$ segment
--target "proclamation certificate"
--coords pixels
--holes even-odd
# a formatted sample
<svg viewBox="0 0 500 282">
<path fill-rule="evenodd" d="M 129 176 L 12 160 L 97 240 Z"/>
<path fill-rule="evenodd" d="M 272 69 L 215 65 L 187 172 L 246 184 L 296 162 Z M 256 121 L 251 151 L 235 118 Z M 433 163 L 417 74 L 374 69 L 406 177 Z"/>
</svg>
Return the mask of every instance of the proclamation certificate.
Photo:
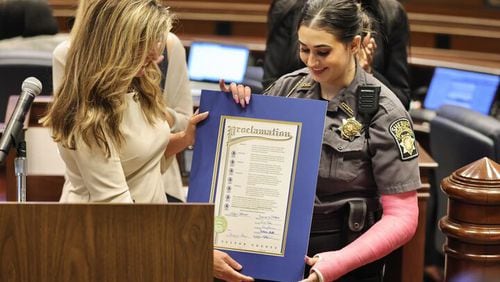
<svg viewBox="0 0 500 282">
<path fill-rule="evenodd" d="M 301 122 L 293 122 L 226 116 L 221 116 L 216 155 L 217 165 L 215 165 L 211 196 L 215 205 L 214 227 L 215 233 L 214 247 L 280 256 L 284 255 L 291 203 L 293 192 L 296 164 L 300 138 Z"/>
<path fill-rule="evenodd" d="M 188 202 L 208 202 L 214 204 L 214 248 L 225 251 L 243 266 L 242 273 L 260 279 L 275 281 L 300 281 L 303 277 L 305 265 L 304 258 L 307 252 L 319 165 L 327 103 L 319 100 L 252 95 L 250 103 L 244 108 L 234 102 L 230 94 L 214 91 L 202 91 L 200 102 L 200 112 L 209 111 L 209 117 L 198 124 L 189 180 Z"/>
</svg>

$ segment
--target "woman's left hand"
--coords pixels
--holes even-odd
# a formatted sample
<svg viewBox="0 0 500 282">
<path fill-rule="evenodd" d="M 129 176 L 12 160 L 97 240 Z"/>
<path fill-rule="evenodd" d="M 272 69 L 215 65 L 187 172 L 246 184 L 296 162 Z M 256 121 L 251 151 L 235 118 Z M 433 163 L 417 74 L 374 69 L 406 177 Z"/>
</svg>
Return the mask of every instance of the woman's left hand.
<svg viewBox="0 0 500 282">
<path fill-rule="evenodd" d="M 308 277 L 300 281 L 303 282 L 318 282 L 320 281 L 318 275 L 317 276 L 316 272 L 312 272 Z"/>
<path fill-rule="evenodd" d="M 250 87 L 242 85 L 243 84 L 237 84 L 233 82 L 227 87 L 225 84 L 225 82 L 222 78 L 219 82 L 220 90 L 224 92 L 231 92 L 233 98 L 235 102 L 235 103 L 239 103 L 243 108 L 248 104 L 249 104 L 251 95 L 251 91 Z"/>
<path fill-rule="evenodd" d="M 320 281 L 318 276 L 316 272 L 311 272 L 309 276 L 301 281 L 302 282 L 318 282 Z M 313 258 L 306 256 L 305 259 L 305 263 L 310 266 L 312 267 L 319 259 L 319 257 L 313 257 Z"/>
</svg>

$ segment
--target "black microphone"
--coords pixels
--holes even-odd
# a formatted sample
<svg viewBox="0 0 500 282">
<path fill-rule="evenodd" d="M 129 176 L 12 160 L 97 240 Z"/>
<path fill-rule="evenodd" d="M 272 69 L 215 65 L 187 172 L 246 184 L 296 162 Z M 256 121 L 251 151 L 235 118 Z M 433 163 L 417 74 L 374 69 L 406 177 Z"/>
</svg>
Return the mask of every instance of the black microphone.
<svg viewBox="0 0 500 282">
<path fill-rule="evenodd" d="M 35 97 L 35 96 L 39 95 L 42 90 L 42 85 L 40 81 L 34 77 L 27 77 L 22 84 L 22 92 L 16 104 L 15 108 L 7 125 L 4 130 L 0 140 L 0 163 L 4 163 L 5 160 L 11 147 L 16 141 L 19 136 L 18 136 L 22 129 L 25 118 L 26 113 L 28 112 Z"/>
</svg>

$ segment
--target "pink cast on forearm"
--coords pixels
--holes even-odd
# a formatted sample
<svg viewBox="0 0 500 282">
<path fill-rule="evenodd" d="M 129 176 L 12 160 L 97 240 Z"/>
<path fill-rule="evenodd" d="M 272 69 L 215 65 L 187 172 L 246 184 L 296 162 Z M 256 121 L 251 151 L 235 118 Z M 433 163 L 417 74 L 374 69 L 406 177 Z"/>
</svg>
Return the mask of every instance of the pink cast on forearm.
<svg viewBox="0 0 500 282">
<path fill-rule="evenodd" d="M 380 196 L 383 209 L 383 213 L 382 218 L 360 237 L 350 244 L 343 248 L 337 251 L 326 252 L 318 254 L 320 258 L 311 271 L 320 272 L 325 281 L 333 281 L 352 271 L 364 265 L 379 259 L 385 256 L 394 250 L 408 242 L 413 236 L 416 230 L 418 223 L 418 204 L 417 193 L 414 191 L 390 195 Z"/>
</svg>

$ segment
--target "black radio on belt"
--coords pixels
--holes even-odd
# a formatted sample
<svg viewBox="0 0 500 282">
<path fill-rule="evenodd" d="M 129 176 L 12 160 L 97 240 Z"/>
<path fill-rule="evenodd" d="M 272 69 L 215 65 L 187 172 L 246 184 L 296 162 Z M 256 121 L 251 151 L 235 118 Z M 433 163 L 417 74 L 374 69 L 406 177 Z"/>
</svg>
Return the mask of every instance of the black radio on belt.
<svg viewBox="0 0 500 282">
<path fill-rule="evenodd" d="M 368 139 L 368 127 L 371 119 L 373 115 L 377 112 L 379 105 L 379 95 L 381 90 L 380 86 L 370 85 L 362 85 L 357 88 L 358 113 L 362 115 L 364 119 L 365 126 L 365 133 Z"/>
</svg>

